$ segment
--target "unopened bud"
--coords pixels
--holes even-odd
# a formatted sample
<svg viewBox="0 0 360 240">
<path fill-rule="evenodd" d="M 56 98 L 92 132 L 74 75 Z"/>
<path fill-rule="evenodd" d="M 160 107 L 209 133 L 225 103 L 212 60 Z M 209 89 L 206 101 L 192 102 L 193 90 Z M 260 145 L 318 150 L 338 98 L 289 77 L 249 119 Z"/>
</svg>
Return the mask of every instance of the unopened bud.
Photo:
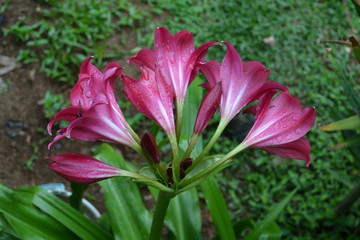
<svg viewBox="0 0 360 240">
<path fill-rule="evenodd" d="M 183 169 L 184 171 L 187 170 L 192 164 L 193 160 L 192 158 L 189 158 L 185 159 L 182 163 L 181 161 L 180 168 Z"/>
<path fill-rule="evenodd" d="M 156 164 L 160 163 L 160 157 L 157 145 L 155 140 L 149 131 L 146 131 L 146 132 L 141 139 L 141 147 L 143 151 L 149 158 L 152 162 Z"/>
</svg>

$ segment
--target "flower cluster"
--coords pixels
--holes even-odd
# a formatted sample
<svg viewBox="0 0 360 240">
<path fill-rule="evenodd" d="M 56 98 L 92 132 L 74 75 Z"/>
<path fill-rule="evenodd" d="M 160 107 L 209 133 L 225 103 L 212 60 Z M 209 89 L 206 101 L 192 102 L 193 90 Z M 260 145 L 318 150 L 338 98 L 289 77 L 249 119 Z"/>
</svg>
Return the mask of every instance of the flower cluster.
<svg viewBox="0 0 360 240">
<path fill-rule="evenodd" d="M 54 171 L 73 182 L 82 183 L 90 183 L 111 177 L 126 176 L 151 184 L 165 191 L 179 191 L 193 185 L 206 176 L 222 169 L 225 164 L 238 153 L 248 148 L 259 148 L 283 158 L 297 159 L 306 161 L 306 165 L 310 165 L 310 145 L 307 139 L 303 137 L 313 126 L 316 116 L 313 108 L 302 108 L 298 100 L 291 96 L 285 87 L 275 82 L 267 81 L 270 72 L 259 62 L 243 62 L 233 45 L 228 42 L 222 43 L 228 48 L 221 63 L 212 60 L 205 62 L 205 57 L 209 48 L 216 45 L 222 45 L 218 42 L 208 42 L 195 49 L 192 34 L 187 31 L 182 31 L 172 36 L 166 28 L 157 28 L 155 34 L 154 49 L 144 49 L 128 60 L 129 64 L 134 63 L 142 72 L 138 81 L 126 75 L 117 63 L 111 63 L 101 72 L 90 62 L 91 57 L 83 62 L 77 82 L 70 95 L 72 106 L 60 111 L 48 125 L 48 130 L 51 135 L 54 123 L 63 120 L 69 122 L 68 127 L 58 130 L 58 134 L 50 144 L 49 149 L 60 139 L 64 137 L 85 141 L 104 141 L 129 146 L 139 153 L 148 163 L 154 173 L 155 179 L 150 179 L 138 173 L 132 173 L 109 166 L 93 158 L 79 154 L 66 154 L 50 157 L 53 162 L 49 165 Z M 161 159 L 155 139 L 148 131 L 140 138 L 127 122 L 115 99 L 114 83 L 118 78 L 123 82 L 126 96 L 137 110 L 155 122 L 167 134 L 172 151 L 170 160 Z M 240 111 L 255 115 L 255 123 L 245 139 L 232 151 L 217 158 L 212 166 L 203 171 L 196 168 L 209 158 L 208 153 L 228 124 Z M 192 136 L 185 153 L 180 156 L 179 147 L 183 108 L 188 87 L 200 72 L 206 77 L 207 82 L 201 85 L 207 90 L 197 114 Z M 196 156 L 192 151 L 198 139 L 206 128 L 218 108 L 220 112 L 220 120 L 217 130 L 201 153 Z M 190 177 L 186 178 L 187 173 Z"/>
</svg>

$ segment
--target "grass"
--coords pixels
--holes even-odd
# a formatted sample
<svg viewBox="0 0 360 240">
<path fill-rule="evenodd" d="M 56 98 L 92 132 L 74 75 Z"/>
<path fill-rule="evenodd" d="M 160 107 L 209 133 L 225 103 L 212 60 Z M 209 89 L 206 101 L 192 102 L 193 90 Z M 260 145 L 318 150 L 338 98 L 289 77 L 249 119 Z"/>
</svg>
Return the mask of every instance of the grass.
<svg viewBox="0 0 360 240">
<path fill-rule="evenodd" d="M 18 58 L 26 62 L 40 61 L 43 70 L 49 77 L 72 84 L 81 61 L 86 56 L 94 54 L 99 62 L 104 63 L 112 58 L 120 57 L 127 54 L 111 47 L 108 40 L 114 35 L 130 29 L 136 34 L 138 48 L 150 47 L 156 25 L 154 18 L 165 18 L 161 25 L 170 29 L 172 33 L 185 29 L 195 34 L 196 45 L 210 41 L 228 41 L 234 44 L 244 61 L 261 61 L 271 72 L 270 79 L 289 87 L 291 93 L 297 97 L 305 107 L 315 106 L 318 117 L 315 126 L 308 136 L 312 146 L 312 166 L 308 169 L 304 167 L 304 163 L 293 160 L 282 160 L 259 151 L 249 151 L 238 157 L 236 164 L 228 168 L 219 178 L 235 223 L 246 216 L 256 220 L 261 219 L 269 212 L 274 202 L 281 200 L 295 188 L 299 188 L 298 192 L 277 222 L 281 228 L 285 239 L 346 239 L 360 222 L 359 216 L 360 204 L 355 204 L 348 213 L 340 217 L 334 217 L 332 212 L 336 205 L 350 190 L 350 186 L 359 182 L 359 162 L 349 149 L 334 151 L 328 150 L 344 139 L 340 133 L 324 133 L 317 129 L 320 126 L 353 114 L 352 108 L 349 103 L 341 83 L 344 77 L 356 79 L 359 68 L 352 65 L 352 58 L 343 47 L 320 44 L 321 40 L 333 40 L 346 39 L 353 29 L 360 29 L 360 23 L 349 0 L 346 7 L 339 1 L 299 1 L 295 0 L 255 1 L 185 0 L 181 1 L 161 0 L 151 0 L 132 3 L 128 1 L 85 1 L 64 1 L 64 5 L 57 1 L 48 1 L 51 7 L 42 10 L 43 19 L 32 25 L 27 25 L 25 20 L 14 25 L 7 33 L 16 36 L 16 40 L 26 42 L 26 46 Z M 226 138 L 221 145 L 214 146 L 216 152 L 225 152 L 237 144 L 233 138 Z M 221 60 L 226 50 L 220 47 L 213 47 L 209 53 L 209 57 Z M 272 36 L 276 39 L 274 47 L 264 44 L 263 39 Z M 329 54 L 338 60 L 339 65 L 334 65 L 329 62 Z M 346 65 L 348 76 L 342 75 L 340 69 Z M 126 38 L 120 37 L 121 44 L 126 44 Z M 344 178 L 351 183 L 344 185 Z M 332 48 L 331 52 L 326 51 L 328 47 Z M 39 49 L 44 51 L 39 55 Z"/>
</svg>

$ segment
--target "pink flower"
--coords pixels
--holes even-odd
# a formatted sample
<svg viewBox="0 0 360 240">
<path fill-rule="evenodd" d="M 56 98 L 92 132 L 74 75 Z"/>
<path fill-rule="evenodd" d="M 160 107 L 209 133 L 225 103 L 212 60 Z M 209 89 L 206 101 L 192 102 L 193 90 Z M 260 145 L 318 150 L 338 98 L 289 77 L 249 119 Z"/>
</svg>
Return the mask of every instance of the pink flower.
<svg viewBox="0 0 360 240">
<path fill-rule="evenodd" d="M 74 153 L 69 153 L 50 157 L 50 160 L 54 162 L 48 165 L 54 171 L 69 181 L 76 183 L 83 184 L 87 184 L 113 177 L 122 176 L 122 170 L 108 165 L 94 158 L 85 155 Z"/>
<path fill-rule="evenodd" d="M 271 100 L 276 91 L 271 91 L 259 99 L 258 105 L 246 110 L 249 112 L 255 113 L 255 123 L 247 136 L 241 144 L 244 147 L 260 148 L 263 149 L 271 154 L 274 154 L 284 158 L 291 158 L 303 160 L 307 162 L 307 167 L 310 163 L 310 145 L 307 139 L 303 138 L 303 137 L 313 126 L 316 116 L 315 109 L 311 108 L 302 109 L 298 100 L 294 98 L 286 91 L 282 93 L 272 101 Z"/>
<path fill-rule="evenodd" d="M 133 79 L 127 76 L 123 75 L 122 78 L 125 88 L 125 93 L 130 101 L 137 109 L 139 111 L 154 121 L 169 135 L 175 135 L 175 128 L 173 110 L 173 96 L 169 86 L 153 60 L 154 58 L 154 52 L 151 50 L 146 49 L 139 51 L 139 53 L 128 61 L 128 63 L 133 63 L 141 69 L 142 73 L 139 81 Z"/>
<path fill-rule="evenodd" d="M 236 51 L 232 44 L 228 42 L 224 42 L 228 50 L 221 64 L 215 61 L 211 61 L 198 64 L 199 69 L 206 77 L 208 81 L 207 83 L 202 85 L 209 90 L 214 86 L 216 82 L 221 82 L 223 92 L 220 107 L 221 117 L 225 122 L 229 122 L 234 116 L 240 112 L 242 108 L 258 98 L 265 93 L 274 89 L 278 89 L 285 90 L 286 88 L 275 82 L 266 82 L 268 76 L 270 72 L 266 70 L 262 64 L 258 62 L 249 62 L 243 63 L 239 55 Z"/>
<path fill-rule="evenodd" d="M 84 61 L 81 67 L 78 81 L 72 90 L 70 96 L 72 106 L 60 111 L 48 125 L 48 132 L 51 134 L 53 124 L 62 120 L 70 122 L 69 126 L 58 131 L 59 133 L 49 145 L 49 148 L 60 139 L 64 137 L 72 138 L 77 140 L 90 141 L 94 141 L 99 140 L 132 146 L 136 143 L 128 131 L 130 127 L 127 123 L 115 99 L 114 92 L 114 82 L 121 72 L 120 66 L 115 63 L 110 63 L 105 69 L 103 73 L 98 70 L 95 66 L 90 63 L 91 57 Z"/>
<path fill-rule="evenodd" d="M 205 43 L 195 50 L 194 45 L 193 35 L 187 31 L 182 31 L 172 36 L 166 28 L 157 28 L 156 31 L 154 40 L 155 54 L 156 61 L 162 74 L 164 77 L 166 82 L 170 85 L 174 95 L 179 102 L 184 102 L 187 87 L 196 76 L 198 72 L 193 68 L 197 62 L 203 61 L 209 47 L 220 44 L 217 42 L 213 42 Z"/>
<path fill-rule="evenodd" d="M 220 103 L 222 91 L 221 90 L 221 86 L 219 82 L 214 85 L 214 86 L 205 96 L 203 100 L 199 110 L 197 116 L 194 129 L 194 134 L 199 135 L 203 132 L 211 119 L 215 113 Z"/>
</svg>

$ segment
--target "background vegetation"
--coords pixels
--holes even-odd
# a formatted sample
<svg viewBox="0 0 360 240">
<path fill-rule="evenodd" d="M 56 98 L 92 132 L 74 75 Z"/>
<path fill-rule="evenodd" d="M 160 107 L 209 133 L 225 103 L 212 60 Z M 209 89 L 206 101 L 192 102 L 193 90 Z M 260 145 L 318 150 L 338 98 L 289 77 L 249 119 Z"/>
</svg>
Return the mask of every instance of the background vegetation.
<svg viewBox="0 0 360 240">
<path fill-rule="evenodd" d="M 355 91 L 359 92 L 359 69 L 353 62 L 353 58 L 344 47 L 322 44 L 322 40 L 336 40 L 347 39 L 348 35 L 357 33 L 360 23 L 350 1 L 316 1 L 280 0 L 252 1 L 189 0 L 175 1 L 169 0 L 127 1 L 123 0 L 95 1 L 90 0 L 70 1 L 42 0 L 45 7 L 41 11 L 41 20 L 29 25 L 29 18 L 20 21 L 7 30 L 5 34 L 13 34 L 16 40 L 27 44 L 19 53 L 18 60 L 28 63 L 35 61 L 41 62 L 42 69 L 50 78 L 72 85 L 76 79 L 78 68 L 82 60 L 89 55 L 96 55 L 95 61 L 104 65 L 111 60 L 135 53 L 138 49 L 151 46 L 155 26 L 164 26 L 174 33 L 184 29 L 194 33 L 197 46 L 201 43 L 209 41 L 228 41 L 234 44 L 244 61 L 261 61 L 271 72 L 270 78 L 288 87 L 291 93 L 301 100 L 305 107 L 315 106 L 318 116 L 316 124 L 308 136 L 312 146 L 312 165 L 306 169 L 303 162 L 291 160 L 283 160 L 259 151 L 249 151 L 239 157 L 235 164 L 224 171 L 219 177 L 234 223 L 246 217 L 261 219 L 270 211 L 274 202 L 278 202 L 290 193 L 294 188 L 299 187 L 298 191 L 277 222 L 283 233 L 283 239 L 343 239 L 355 231 L 356 227 L 360 228 L 360 203 L 355 204 L 345 215 L 335 217 L 333 211 L 336 206 L 360 180 L 359 157 L 350 149 L 331 150 L 335 145 L 343 140 L 341 133 L 325 133 L 318 130 L 320 126 L 354 114 L 341 85 L 345 78 L 349 78 L 357 84 Z M 225 141 L 215 147 L 215 152 L 226 152 L 239 141 L 239 137 L 228 132 Z M 50 119 L 59 98 L 49 93 L 45 98 L 46 114 Z M 215 46 L 209 54 L 220 62 L 226 50 Z M 333 57 L 336 64 L 331 64 L 328 57 Z M 266 43 L 263 40 L 270 37 L 274 40 Z"/>
</svg>

